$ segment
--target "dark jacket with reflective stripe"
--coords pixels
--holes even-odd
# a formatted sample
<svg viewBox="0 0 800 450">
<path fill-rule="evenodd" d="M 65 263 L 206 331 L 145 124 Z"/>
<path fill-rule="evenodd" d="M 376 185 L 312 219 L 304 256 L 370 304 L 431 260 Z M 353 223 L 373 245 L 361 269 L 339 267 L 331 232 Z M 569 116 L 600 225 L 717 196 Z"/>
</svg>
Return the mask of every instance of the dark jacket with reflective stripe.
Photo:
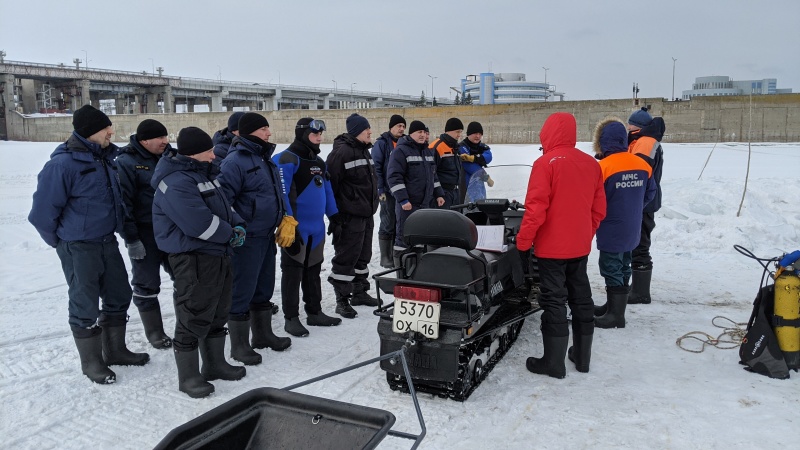
<svg viewBox="0 0 800 450">
<path fill-rule="evenodd" d="M 120 155 L 115 159 L 118 167 L 123 200 L 126 208 L 123 230 L 120 234 L 127 244 L 140 239 L 137 224 L 152 227 L 152 205 L 155 191 L 150 182 L 160 156 L 151 153 L 138 142 L 136 135 L 131 135 L 129 145 L 120 149 Z M 171 148 L 169 144 L 164 153 L 169 152 Z"/>
<path fill-rule="evenodd" d="M 665 131 L 665 124 L 662 117 L 655 117 L 650 125 L 636 132 L 632 132 L 628 134 L 629 146 L 629 152 L 635 154 L 648 162 L 652 169 L 652 177 L 656 184 L 656 194 L 654 199 L 644 207 L 644 213 L 654 213 L 660 209 L 662 197 L 661 180 L 663 165 L 663 150 L 660 142 Z"/>
<path fill-rule="evenodd" d="M 439 138 L 432 142 L 429 146 L 432 150 L 436 162 L 438 178 L 443 187 L 448 190 L 452 190 L 459 186 L 463 175 L 462 174 L 463 170 L 461 164 L 458 148 L 458 142 L 448 134 L 442 134 Z"/>
<path fill-rule="evenodd" d="M 379 205 L 377 189 L 378 182 L 373 162 L 369 150 L 373 145 L 360 142 L 347 132 L 335 138 L 332 150 L 328 156 L 326 162 L 337 207 L 339 212 L 360 217 L 370 217 L 374 215 Z"/>
<path fill-rule="evenodd" d="M 234 225 L 246 226 L 244 222 L 231 206 L 215 177 L 220 169 L 210 163 L 204 163 L 173 152 L 164 154 L 157 165 L 151 183 L 155 190 L 153 206 L 153 225 L 156 242 L 162 251 L 169 253 L 195 252 L 220 256 L 233 254 L 229 243 Z"/>
<path fill-rule="evenodd" d="M 226 128 L 216 131 L 211 141 L 214 143 L 214 149 L 215 159 L 213 164 L 219 166 L 227 155 L 229 151 L 233 141 L 237 136 L 228 131 L 227 126 Z"/>
<path fill-rule="evenodd" d="M 104 149 L 73 132 L 66 142 L 58 146 L 39 174 L 37 189 L 33 195 L 32 207 L 28 219 L 48 245 L 56 247 L 59 241 L 90 241 L 122 231 L 123 219 L 123 204 L 116 164 L 112 159 L 117 155 L 118 147 L 113 144 Z"/>
<path fill-rule="evenodd" d="M 390 155 L 396 146 L 397 142 L 389 131 L 382 134 L 375 142 L 371 152 L 378 184 L 377 186 L 378 194 L 386 194 L 390 196 L 387 178 L 388 176 L 388 164 L 390 160 Z"/>
<path fill-rule="evenodd" d="M 247 236 L 265 237 L 273 233 L 280 222 L 284 213 L 282 185 L 279 176 L 277 167 L 271 159 L 276 144 L 265 142 L 249 136 L 235 137 L 227 155 L 220 165 L 220 174 L 217 178 L 230 203 L 248 225 Z"/>
<path fill-rule="evenodd" d="M 427 209 L 435 198 L 444 196 L 444 192 L 440 184 L 437 176 L 433 150 L 428 148 L 426 144 L 418 144 L 409 136 L 404 136 L 399 140 L 396 148 L 392 151 L 389 164 L 388 175 L 389 189 L 399 204 L 408 201 L 415 206 Z"/>
</svg>

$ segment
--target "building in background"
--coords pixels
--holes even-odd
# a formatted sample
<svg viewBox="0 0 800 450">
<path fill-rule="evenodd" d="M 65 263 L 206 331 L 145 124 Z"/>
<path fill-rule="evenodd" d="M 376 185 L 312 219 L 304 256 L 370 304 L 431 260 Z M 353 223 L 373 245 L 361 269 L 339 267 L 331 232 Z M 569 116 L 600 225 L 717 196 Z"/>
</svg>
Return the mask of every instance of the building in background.
<svg viewBox="0 0 800 450">
<path fill-rule="evenodd" d="M 499 104 L 526 103 L 551 101 L 556 97 L 563 101 L 564 93 L 555 92 L 556 86 L 545 82 L 527 82 L 524 73 L 494 73 L 490 72 L 477 75 L 467 75 L 461 82 L 461 93 L 462 99 L 471 99 L 473 104 Z"/>
<path fill-rule="evenodd" d="M 736 81 L 727 76 L 709 76 L 696 78 L 691 90 L 684 90 L 682 94 L 683 100 L 688 100 L 697 96 L 717 96 L 750 95 L 748 94 L 762 95 L 792 93 L 792 89 L 777 89 L 777 79 L 771 78 L 756 80 L 746 80 Z"/>
</svg>

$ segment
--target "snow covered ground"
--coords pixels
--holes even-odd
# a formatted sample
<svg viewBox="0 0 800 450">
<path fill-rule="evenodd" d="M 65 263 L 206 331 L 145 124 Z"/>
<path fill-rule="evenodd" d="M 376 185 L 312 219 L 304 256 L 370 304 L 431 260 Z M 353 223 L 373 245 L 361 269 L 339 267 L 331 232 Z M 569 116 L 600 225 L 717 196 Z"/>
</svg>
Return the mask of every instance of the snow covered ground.
<svg viewBox="0 0 800 450">
<path fill-rule="evenodd" d="M 748 144 L 718 144 L 700 181 L 699 175 L 713 144 L 665 144 L 664 196 L 653 237 L 654 271 L 652 304 L 628 307 L 626 329 L 596 331 L 590 374 L 580 374 L 568 362 L 566 379 L 558 380 L 528 373 L 524 359 L 542 354 L 538 313 L 525 323 L 520 339 L 466 403 L 419 395 L 428 433 L 422 448 L 632 448 L 709 449 L 794 447 L 800 437 L 800 373 L 782 382 L 746 372 L 738 364 L 738 351 L 707 348 L 703 353 L 689 353 L 675 346 L 676 339 L 689 331 L 704 331 L 715 336 L 723 332 L 710 323 L 716 315 L 745 323 L 762 274 L 760 265 L 732 250 L 737 243 L 769 258 L 800 247 L 800 144 L 753 144 L 749 183 L 741 217 L 736 216 L 743 189 L 748 155 Z M 215 395 L 196 401 L 178 391 L 173 352 L 153 350 L 146 342 L 137 310 L 131 307 L 128 340 L 130 349 L 150 352 L 151 362 L 143 367 L 114 367 L 118 382 L 107 387 L 94 384 L 81 374 L 78 357 L 67 323 L 67 289 L 55 251 L 43 243 L 27 219 L 37 175 L 56 143 L 0 142 L 0 286 L 0 434 L 3 448 L 28 449 L 150 449 L 173 428 L 255 387 L 282 387 L 377 356 L 379 349 L 375 317 L 368 308 L 359 307 L 359 317 L 329 329 L 312 328 L 309 338 L 296 338 L 287 352 L 262 351 L 264 363 L 247 369 L 247 376 L 239 382 L 217 381 Z M 385 409 L 397 415 L 396 431 L 419 432 L 410 396 L 390 391 L 377 364 L 302 388 L 308 394 Z M 524 200 L 529 171 L 528 167 L 497 167 L 488 169 L 496 184 L 489 196 Z M 495 164 L 529 164 L 540 155 L 537 146 L 494 145 Z M 161 299 L 167 329 L 174 328 L 171 282 L 164 275 Z M 604 296 L 595 253 L 590 256 L 590 275 L 597 301 Z M 323 282 L 325 311 L 334 313 L 333 291 Z M 408 448 L 410 441 L 387 437 L 381 448 Z M 376 239 L 371 270 L 379 270 Z M 282 319 L 276 318 L 272 326 L 283 336 Z M 326 261 L 333 255 L 327 244 Z M 589 152 L 589 142 L 579 146 Z"/>
</svg>

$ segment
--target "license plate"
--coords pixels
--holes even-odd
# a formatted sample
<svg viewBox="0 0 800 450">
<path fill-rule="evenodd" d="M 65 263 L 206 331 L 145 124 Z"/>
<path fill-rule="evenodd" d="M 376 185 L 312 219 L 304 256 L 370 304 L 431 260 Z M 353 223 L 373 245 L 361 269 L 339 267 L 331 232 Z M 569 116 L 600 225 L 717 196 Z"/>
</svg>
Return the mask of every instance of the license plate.
<svg viewBox="0 0 800 450">
<path fill-rule="evenodd" d="M 405 333 L 409 331 L 416 331 L 431 339 L 436 339 L 439 335 L 439 323 L 441 306 L 439 303 L 427 302 L 423 302 L 401 299 L 396 299 L 393 312 L 393 331 L 397 333 Z"/>
</svg>

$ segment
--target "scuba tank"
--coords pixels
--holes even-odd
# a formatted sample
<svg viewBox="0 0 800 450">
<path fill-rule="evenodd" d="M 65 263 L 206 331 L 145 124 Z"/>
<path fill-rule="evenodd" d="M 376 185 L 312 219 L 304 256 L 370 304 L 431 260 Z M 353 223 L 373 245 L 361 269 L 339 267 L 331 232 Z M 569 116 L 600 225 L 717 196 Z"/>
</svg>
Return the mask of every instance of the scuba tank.
<svg viewBox="0 0 800 450">
<path fill-rule="evenodd" d="M 800 250 L 784 257 L 779 264 L 779 269 L 775 275 L 773 328 L 780 348 L 789 369 L 800 370 L 800 277 L 796 268 L 799 264 Z"/>
</svg>

